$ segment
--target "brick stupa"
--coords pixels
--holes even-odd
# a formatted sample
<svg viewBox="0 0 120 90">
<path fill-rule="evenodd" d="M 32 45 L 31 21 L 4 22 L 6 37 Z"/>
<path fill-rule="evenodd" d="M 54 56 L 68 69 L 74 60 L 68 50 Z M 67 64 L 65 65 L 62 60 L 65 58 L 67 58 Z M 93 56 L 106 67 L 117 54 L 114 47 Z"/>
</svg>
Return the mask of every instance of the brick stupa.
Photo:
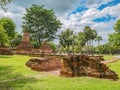
<svg viewBox="0 0 120 90">
<path fill-rule="evenodd" d="M 28 32 L 26 30 L 23 35 L 21 43 L 16 47 L 16 50 L 18 50 L 22 51 L 20 50 L 25 51 L 31 51 L 33 48 L 32 44 L 30 42 L 30 37 Z"/>
<path fill-rule="evenodd" d="M 47 53 L 51 53 L 53 51 L 50 45 L 51 44 L 49 44 L 46 42 L 44 42 L 41 47 L 41 49 L 40 47 L 41 52 Z"/>
</svg>

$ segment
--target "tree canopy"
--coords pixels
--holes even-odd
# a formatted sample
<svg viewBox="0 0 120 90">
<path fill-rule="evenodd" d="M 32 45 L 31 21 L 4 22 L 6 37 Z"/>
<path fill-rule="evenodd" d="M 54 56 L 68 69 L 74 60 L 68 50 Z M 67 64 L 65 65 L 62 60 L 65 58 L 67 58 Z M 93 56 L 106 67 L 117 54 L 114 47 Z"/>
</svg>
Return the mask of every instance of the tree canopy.
<svg viewBox="0 0 120 90">
<path fill-rule="evenodd" d="M 34 3 L 31 7 L 26 9 L 26 14 L 24 14 L 23 20 L 24 18 L 23 27 L 28 29 L 25 29 L 31 34 L 32 38 L 36 40 L 39 45 L 41 45 L 44 41 L 48 41 L 52 40 L 57 36 L 55 36 L 57 31 L 58 31 L 59 28 L 61 28 L 61 23 L 56 17 L 53 11 L 54 10 L 48 10 L 43 7 L 45 6 L 40 6 L 35 4 Z"/>
<path fill-rule="evenodd" d="M 8 37 L 5 30 L 4 29 L 0 23 L 0 46 L 6 44 L 4 43 L 8 42 Z"/>
<path fill-rule="evenodd" d="M 15 36 L 15 28 L 16 26 L 12 19 L 11 19 L 7 17 L 2 17 L 4 18 L 0 18 L 0 24 L 1 24 L 3 28 L 6 32 L 9 38 L 9 40 L 12 40 Z"/>
<path fill-rule="evenodd" d="M 110 46 L 114 48 L 114 49 L 118 49 L 116 50 L 120 52 L 120 19 L 118 20 L 117 20 L 113 27 L 113 30 L 114 28 L 115 32 L 111 34 L 109 34 L 109 38 L 108 38 Z"/>
<path fill-rule="evenodd" d="M 10 4 L 13 0 L 0 0 L 0 7 L 4 10 L 6 10 L 6 5 Z"/>
<path fill-rule="evenodd" d="M 68 52 L 70 51 L 70 46 L 72 45 L 74 37 L 73 39 L 74 35 L 74 34 L 73 30 L 68 29 L 64 31 L 63 30 L 59 36 L 58 34 L 59 40 L 60 45 L 62 45 L 64 49 Z"/>
<path fill-rule="evenodd" d="M 17 32 L 15 34 L 15 38 L 11 40 L 10 45 L 13 47 L 15 47 L 20 44 L 22 39 L 22 35 Z"/>
<path fill-rule="evenodd" d="M 100 40 L 102 40 L 102 37 L 101 36 L 97 36 L 95 39 L 95 41 L 98 41 L 98 47 L 100 44 Z"/>
<path fill-rule="evenodd" d="M 118 19 L 114 25 L 113 27 L 115 31 L 115 32 L 120 33 L 120 19 Z"/>
</svg>

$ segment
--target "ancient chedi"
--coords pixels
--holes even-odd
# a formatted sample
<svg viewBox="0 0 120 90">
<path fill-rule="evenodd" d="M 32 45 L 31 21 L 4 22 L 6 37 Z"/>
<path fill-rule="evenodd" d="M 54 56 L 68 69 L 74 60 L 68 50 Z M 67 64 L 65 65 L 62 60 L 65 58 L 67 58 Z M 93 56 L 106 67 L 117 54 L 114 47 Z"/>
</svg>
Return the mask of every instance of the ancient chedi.
<svg viewBox="0 0 120 90">
<path fill-rule="evenodd" d="M 60 71 L 60 75 L 62 76 L 69 77 L 73 77 L 78 76 L 76 77 L 83 76 L 88 76 L 98 78 L 103 78 L 116 80 L 118 79 L 118 75 L 107 67 L 104 63 L 100 63 L 102 62 L 100 61 L 104 59 L 100 57 L 95 56 L 97 57 L 90 57 L 86 55 L 82 54 L 81 55 L 75 56 L 67 56 L 64 58 L 63 59 L 63 65 Z"/>
<path fill-rule="evenodd" d="M 25 51 L 31 51 L 33 48 L 32 44 L 30 42 L 30 37 L 28 32 L 26 30 L 23 35 L 21 43 L 16 47 L 16 50 L 18 50 L 22 51 L 20 50 Z"/>
<path fill-rule="evenodd" d="M 40 47 L 41 52 L 47 53 L 51 53 L 53 51 L 50 45 L 51 44 L 49 44 L 46 42 L 44 42 L 41 47 L 41 49 Z"/>
</svg>

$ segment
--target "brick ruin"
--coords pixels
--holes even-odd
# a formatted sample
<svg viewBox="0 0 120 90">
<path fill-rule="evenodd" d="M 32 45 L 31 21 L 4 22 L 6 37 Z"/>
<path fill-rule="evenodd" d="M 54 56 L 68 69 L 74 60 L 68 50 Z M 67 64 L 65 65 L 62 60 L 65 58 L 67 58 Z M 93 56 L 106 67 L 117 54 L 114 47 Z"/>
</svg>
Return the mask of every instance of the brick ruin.
<svg viewBox="0 0 120 90">
<path fill-rule="evenodd" d="M 32 70 L 41 71 L 47 71 L 56 70 L 61 68 L 61 60 L 62 59 L 53 57 L 49 57 L 47 58 L 31 58 L 26 64 L 26 66 L 30 67 Z"/>
<path fill-rule="evenodd" d="M 90 57 L 86 55 L 82 54 L 81 55 L 71 56 L 67 56 L 63 58 L 63 63 L 62 67 L 60 71 L 60 75 L 63 76 L 68 77 L 72 77 L 79 76 L 77 77 L 82 76 L 88 76 L 98 78 L 103 78 L 116 80 L 118 79 L 118 75 L 107 67 L 105 64 L 101 63 L 101 59 L 102 61 L 103 59 L 100 55 L 100 57 L 98 56 L 94 57 Z"/>
<path fill-rule="evenodd" d="M 43 53 L 41 54 L 45 53 L 44 54 L 50 53 L 54 52 L 53 51 L 49 43 L 45 42 L 44 42 L 39 49 L 34 49 L 32 50 L 32 54 L 37 53 Z"/>
<path fill-rule="evenodd" d="M 42 48 L 40 48 L 42 52 L 51 53 L 53 51 L 50 45 L 51 44 L 49 44 L 46 42 L 44 42 L 41 47 Z"/>
<path fill-rule="evenodd" d="M 16 50 L 19 51 L 31 51 L 33 48 L 32 44 L 30 42 L 30 37 L 28 32 L 26 32 L 28 31 L 24 32 L 21 43 L 16 47 Z"/>
<path fill-rule="evenodd" d="M 5 46 L 0 46 L 0 55 L 13 55 L 13 54 L 9 47 Z"/>
</svg>

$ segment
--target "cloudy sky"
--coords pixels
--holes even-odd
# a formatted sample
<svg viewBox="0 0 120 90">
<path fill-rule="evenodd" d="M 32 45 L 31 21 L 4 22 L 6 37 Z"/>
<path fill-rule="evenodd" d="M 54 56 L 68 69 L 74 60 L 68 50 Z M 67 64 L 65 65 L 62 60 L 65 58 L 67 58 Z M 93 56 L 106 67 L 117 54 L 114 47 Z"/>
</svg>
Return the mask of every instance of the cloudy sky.
<svg viewBox="0 0 120 90">
<path fill-rule="evenodd" d="M 84 26 L 88 25 L 92 27 L 91 28 L 96 30 L 100 36 L 102 36 L 103 39 L 101 43 L 103 44 L 103 43 L 107 42 L 108 36 L 108 34 L 113 33 L 114 31 L 112 27 L 116 21 L 116 20 L 120 19 L 120 0 L 15 0 L 14 2 L 9 5 L 8 6 L 8 10 L 9 11 L 5 12 L 0 8 L 0 17 L 9 17 L 13 19 L 16 24 L 16 31 L 21 33 L 22 29 L 21 30 L 22 18 L 26 11 L 24 10 L 27 8 L 31 7 L 32 4 L 46 5 L 44 6 L 48 9 L 53 9 L 58 19 L 63 23 L 62 28 L 60 31 L 62 31 L 68 28 L 72 29 L 76 32 L 82 31 L 84 27 Z"/>
</svg>

